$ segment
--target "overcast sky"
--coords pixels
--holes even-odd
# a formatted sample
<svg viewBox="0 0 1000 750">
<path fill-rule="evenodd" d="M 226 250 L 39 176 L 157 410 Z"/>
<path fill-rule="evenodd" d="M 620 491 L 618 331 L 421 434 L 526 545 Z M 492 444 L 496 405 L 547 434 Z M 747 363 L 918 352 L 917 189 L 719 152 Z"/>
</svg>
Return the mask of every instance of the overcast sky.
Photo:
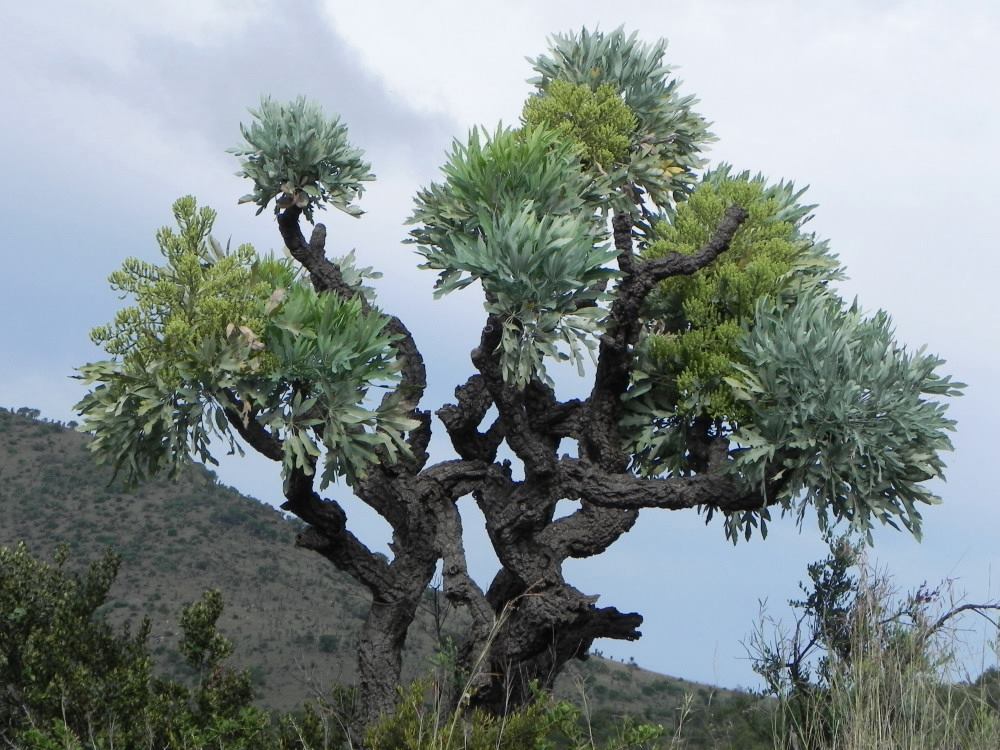
<svg viewBox="0 0 1000 750">
<path fill-rule="evenodd" d="M 220 211 L 216 235 L 269 250 L 279 246 L 273 219 L 235 202 L 249 188 L 233 175 L 238 163 L 224 150 L 239 143 L 238 125 L 264 92 L 280 99 L 305 94 L 341 116 L 380 177 L 362 201 L 368 213 L 359 221 L 327 211 L 332 252 L 356 248 L 363 260 L 382 269 L 381 304 L 407 321 L 428 360 L 431 386 L 425 406 L 437 408 L 469 371 L 468 353 L 477 340 L 482 304 L 474 290 L 432 302 L 433 273 L 418 271 L 412 250 L 400 244 L 414 191 L 435 178 L 451 140 L 475 124 L 516 123 L 531 72 L 524 58 L 544 52 L 548 33 L 588 27 L 635 29 L 647 40 L 669 38 L 668 58 L 720 138 L 709 158 L 810 186 L 809 201 L 820 204 L 812 227 L 838 252 L 850 275 L 841 292 L 893 315 L 900 340 L 943 355 L 949 372 L 970 386 L 949 412 L 959 423 L 941 506 L 927 509 L 923 543 L 891 531 L 878 533 L 875 555 L 906 587 L 950 577 L 976 601 L 1000 594 L 991 572 L 1000 559 L 998 490 L 991 468 L 1000 409 L 993 385 L 1000 373 L 1000 314 L 993 295 L 1000 269 L 995 238 L 1000 127 L 1000 5 L 994 2 L 662 2 L 626 5 L 592 2 L 288 2 L 281 5 L 243 0 L 61 2 L 39 0 L 5 6 L 0 31 L 0 167 L 8 180 L 0 210 L 4 329 L 0 336 L 0 405 L 34 405 L 50 418 L 68 420 L 82 390 L 69 376 L 79 364 L 102 357 L 88 341 L 88 329 L 108 321 L 119 304 L 104 279 L 129 255 L 158 259 L 153 233 L 170 219 L 171 201 L 188 192 Z M 767 541 L 729 546 L 718 524 L 705 528 L 697 515 L 646 511 L 634 531 L 602 557 L 567 565 L 570 581 L 605 604 L 645 614 L 644 638 L 636 644 L 599 643 L 598 648 L 663 672 L 730 686 L 756 683 L 739 642 L 750 632 L 760 598 L 779 616 L 810 561 L 824 554 L 811 517 L 800 535 L 792 523 L 776 523 Z M 281 499 L 276 466 L 257 461 L 225 462 L 221 480 L 270 503 Z M 480 580 L 487 581 L 496 566 L 482 534 L 470 534 L 470 558 Z M 371 545 L 384 546 L 384 527 L 363 514 L 353 526 Z M 984 632 L 970 620 L 970 648 L 982 648 Z M 564 377 L 565 394 L 583 386 Z"/>
</svg>

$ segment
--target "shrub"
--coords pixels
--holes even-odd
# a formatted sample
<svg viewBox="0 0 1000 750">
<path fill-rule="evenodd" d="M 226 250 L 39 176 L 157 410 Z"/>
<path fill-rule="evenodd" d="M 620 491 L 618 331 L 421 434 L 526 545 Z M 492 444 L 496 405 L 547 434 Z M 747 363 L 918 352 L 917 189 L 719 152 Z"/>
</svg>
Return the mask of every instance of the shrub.
<svg viewBox="0 0 1000 750">
<path fill-rule="evenodd" d="M 812 589 L 803 588 L 807 598 L 790 604 L 800 611 L 792 634 L 767 634 L 760 625 L 749 644 L 756 671 L 763 676 L 769 692 L 779 700 L 775 723 L 775 747 L 856 750 L 874 748 L 993 750 L 1000 746 L 1000 717 L 988 669 L 977 681 L 960 681 L 955 634 L 948 625 L 962 612 L 1000 610 L 996 603 L 951 605 L 955 600 L 947 585 L 932 589 L 926 586 L 901 597 L 887 575 L 870 567 L 858 548 L 842 540 L 834 544 L 829 558 L 808 567 Z"/>
</svg>

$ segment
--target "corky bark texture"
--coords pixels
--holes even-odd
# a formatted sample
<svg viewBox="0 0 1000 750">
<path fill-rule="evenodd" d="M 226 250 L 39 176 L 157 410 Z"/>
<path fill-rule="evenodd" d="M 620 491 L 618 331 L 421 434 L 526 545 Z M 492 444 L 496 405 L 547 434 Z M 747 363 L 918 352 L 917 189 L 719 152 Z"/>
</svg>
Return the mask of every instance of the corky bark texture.
<svg viewBox="0 0 1000 750">
<path fill-rule="evenodd" d="M 596 605 L 597 596 L 582 593 L 563 579 L 563 561 L 600 554 L 633 526 L 641 508 L 688 509 L 706 505 L 727 512 L 761 507 L 761 490 L 751 491 L 720 470 L 730 457 L 723 439 L 695 436 L 692 453 L 705 455 L 698 474 L 657 479 L 638 478 L 627 469 L 629 459 L 618 431 L 624 393 L 629 386 L 645 297 L 665 278 L 697 272 L 726 250 L 747 213 L 736 206 L 729 208 L 710 241 L 697 253 L 643 261 L 633 251 L 633 224 L 627 215 L 616 216 L 613 225 L 621 278 L 613 291 L 591 394 L 585 400 L 560 401 L 551 388 L 537 380 L 518 390 L 502 380 L 499 356 L 500 321 L 489 316 L 471 358 L 475 373 L 455 389 L 455 402 L 436 411 L 459 458 L 427 467 L 432 418 L 418 407 L 427 383 L 424 362 L 411 334 L 397 317 L 388 316 L 402 370 L 399 388 L 420 425 L 406 437 L 413 456 L 394 464 L 384 456 L 354 488 L 357 497 L 384 517 L 392 528 L 391 561 L 369 549 L 346 528 L 346 512 L 336 500 L 319 497 L 312 476 L 298 470 L 286 483 L 284 507 L 308 524 L 296 543 L 319 553 L 368 588 L 374 599 L 359 642 L 360 689 L 367 723 L 394 707 L 404 640 L 438 561 L 442 561 L 444 595 L 454 604 L 467 608 L 473 623 L 460 657 L 473 678 L 469 703 L 500 713 L 525 701 L 531 680 L 549 688 L 568 659 L 585 658 L 595 638 L 637 639 L 642 616 Z M 306 268 L 317 291 L 349 297 L 359 295 L 325 254 L 326 229 L 318 224 L 307 241 L 299 225 L 300 211 L 292 206 L 278 216 L 279 230 L 292 256 Z M 470 495 L 484 515 L 487 531 L 502 567 L 485 592 L 468 574 L 457 502 Z M 281 460 L 281 439 L 235 408 L 228 416 L 246 442 L 268 458 Z M 524 479 L 514 480 L 509 462 L 496 458 L 504 441 L 523 466 Z M 579 510 L 556 521 L 553 517 L 558 500 L 579 501 Z M 559 455 L 562 439 L 577 440 L 579 456 Z M 498 416 L 490 425 L 482 424 L 493 406 Z"/>
</svg>

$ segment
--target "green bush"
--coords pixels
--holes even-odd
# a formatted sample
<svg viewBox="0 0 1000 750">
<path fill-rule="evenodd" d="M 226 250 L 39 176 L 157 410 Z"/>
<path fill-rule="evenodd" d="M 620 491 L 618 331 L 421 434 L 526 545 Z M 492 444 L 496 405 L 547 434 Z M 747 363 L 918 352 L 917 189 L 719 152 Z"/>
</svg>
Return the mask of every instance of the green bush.
<svg viewBox="0 0 1000 750">
<path fill-rule="evenodd" d="M 470 713 L 445 711 L 434 699 L 437 695 L 428 684 L 417 682 L 405 691 L 400 705 L 395 714 L 386 718 L 366 734 L 366 746 L 372 750 L 553 750 L 560 747 L 569 750 L 596 750 L 597 746 L 581 717 L 580 710 L 568 702 L 558 701 L 539 691 L 533 701 L 523 709 L 503 717 L 492 716 L 477 710 Z M 662 734 L 662 727 L 635 723 L 627 719 L 616 727 L 616 736 L 603 746 L 606 750 L 652 750 Z"/>
<path fill-rule="evenodd" d="M 99 613 L 118 570 L 120 559 L 109 551 L 80 575 L 67 570 L 67 552 L 62 549 L 51 564 L 34 559 L 23 544 L 13 549 L 0 549 L 0 743 L 17 748 L 101 750 L 108 748 L 224 748 L 228 750 L 275 747 L 269 714 L 254 707 L 250 676 L 227 669 L 222 663 L 233 647 L 214 628 L 223 606 L 219 592 L 209 592 L 182 612 L 180 648 L 189 670 L 197 676 L 193 686 L 153 677 L 147 639 L 151 627 L 146 619 L 134 635 L 126 625 L 117 634 Z"/>
<path fill-rule="evenodd" d="M 91 736 L 126 747 L 136 738 L 125 717 L 140 715 L 150 701 L 151 667 L 146 645 L 150 624 L 145 620 L 134 635 L 127 626 L 117 633 L 94 613 L 106 600 L 108 590 L 118 571 L 119 558 L 109 551 L 83 574 L 73 574 L 66 570 L 67 553 L 63 548 L 51 564 L 35 560 L 22 543 L 13 549 L 0 547 L 0 737 L 18 747 L 45 747 L 39 741 L 24 739 L 40 732 L 51 735 L 53 742 L 61 742 L 62 735 Z"/>
</svg>

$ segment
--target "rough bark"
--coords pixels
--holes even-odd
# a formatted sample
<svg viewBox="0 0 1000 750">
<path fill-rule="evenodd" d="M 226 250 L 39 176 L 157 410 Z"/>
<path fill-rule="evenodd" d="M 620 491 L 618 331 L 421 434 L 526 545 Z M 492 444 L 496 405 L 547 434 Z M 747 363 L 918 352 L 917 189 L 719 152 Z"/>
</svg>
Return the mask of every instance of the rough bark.
<svg viewBox="0 0 1000 750">
<path fill-rule="evenodd" d="M 439 560 L 443 562 L 444 595 L 453 605 L 467 608 L 473 622 L 460 657 L 471 674 L 471 694 L 457 697 L 500 714 L 525 700 L 532 680 L 549 687 L 567 660 L 585 657 L 595 638 L 637 639 L 642 616 L 597 605 L 597 596 L 583 594 L 563 579 L 563 561 L 600 554 L 632 527 L 641 508 L 684 509 L 707 505 L 727 512 L 761 507 L 761 493 L 744 487 L 724 470 L 729 447 L 718 441 L 706 446 L 700 472 L 691 476 L 646 480 L 631 474 L 618 430 L 622 395 L 628 388 L 645 297 L 666 277 L 694 273 L 724 252 L 747 213 L 735 206 L 728 211 L 710 241 L 698 253 L 642 262 L 633 251 L 633 220 L 623 213 L 612 222 L 621 277 L 615 289 L 591 393 L 586 400 L 559 401 L 551 388 L 537 381 L 520 390 L 502 381 L 498 351 L 501 321 L 490 316 L 471 358 L 476 372 L 455 390 L 455 401 L 436 411 L 460 459 L 427 466 L 431 416 L 418 408 L 427 383 L 423 360 L 411 333 L 397 317 L 387 315 L 401 369 L 400 391 L 419 426 L 406 437 L 413 456 L 393 464 L 385 456 L 352 488 L 358 498 L 382 515 L 392 527 L 391 560 L 371 551 L 346 528 L 347 517 L 342 505 L 315 492 L 313 475 L 299 469 L 286 480 L 284 508 L 307 524 L 296 543 L 319 554 L 366 586 L 374 599 L 360 639 L 358 658 L 361 696 L 367 723 L 394 706 L 404 640 Z M 305 267 L 317 292 L 353 297 L 359 295 L 325 254 L 326 229 L 318 224 L 307 241 L 299 225 L 300 211 L 291 207 L 278 215 L 279 230 L 292 256 Z M 471 495 L 486 518 L 486 529 L 502 567 L 485 593 L 468 574 L 457 501 Z M 224 394 L 228 419 L 247 444 L 274 461 L 282 458 L 282 440 L 255 421 L 256 413 L 233 394 Z M 509 462 L 496 458 L 504 441 L 524 467 L 524 479 L 515 481 Z M 581 503 L 578 510 L 555 521 L 556 503 L 563 498 Z M 579 456 L 560 455 L 561 442 L 568 437 L 578 442 Z M 483 421 L 493 406 L 499 416 L 484 429 Z"/>
<path fill-rule="evenodd" d="M 475 494 L 502 567 L 486 595 L 502 623 L 489 648 L 490 679 L 472 699 L 476 705 L 498 713 L 525 700 L 532 679 L 548 688 L 569 658 L 584 658 L 596 637 L 634 640 L 640 636 L 641 615 L 596 606 L 597 597 L 585 596 L 563 580 L 561 563 L 568 557 L 585 557 L 600 553 L 632 527 L 642 506 L 678 509 L 714 504 L 725 510 L 760 507 L 762 496 L 717 473 L 698 477 L 644 480 L 627 473 L 628 460 L 618 433 L 622 397 L 629 385 L 635 345 L 640 334 L 642 306 L 647 295 L 666 277 L 695 273 L 724 252 L 747 212 L 735 206 L 728 210 L 709 243 L 693 256 L 674 254 L 654 261 L 640 262 L 633 252 L 631 217 L 621 214 L 613 219 L 614 237 L 622 279 L 616 289 L 607 327 L 602 339 L 594 388 L 586 402 L 559 403 L 544 384 L 534 383 L 519 393 L 502 382 L 497 355 L 498 321 L 489 318 L 472 359 L 496 405 L 507 442 L 525 467 L 524 482 L 498 478 Z M 558 458 L 558 446 L 562 437 L 576 437 L 581 450 L 581 459 Z M 553 522 L 555 503 L 563 498 L 582 502 L 579 511 Z"/>
</svg>

